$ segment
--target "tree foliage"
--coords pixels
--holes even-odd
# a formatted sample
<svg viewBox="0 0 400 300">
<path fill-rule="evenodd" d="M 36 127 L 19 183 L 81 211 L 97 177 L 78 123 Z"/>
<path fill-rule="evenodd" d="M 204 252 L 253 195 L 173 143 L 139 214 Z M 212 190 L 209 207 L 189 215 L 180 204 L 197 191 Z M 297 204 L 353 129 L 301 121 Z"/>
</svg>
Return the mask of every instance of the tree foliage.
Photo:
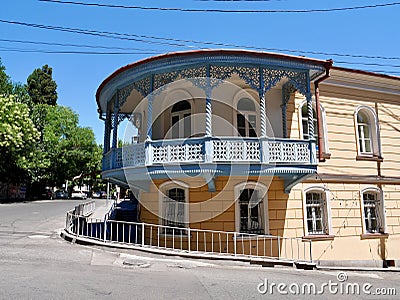
<svg viewBox="0 0 400 300">
<path fill-rule="evenodd" d="M 0 174 L 10 176 L 17 174 L 21 172 L 16 172 L 16 169 L 26 170 L 28 166 L 28 161 L 32 159 L 32 149 L 38 140 L 40 135 L 29 116 L 29 109 L 27 105 L 16 101 L 13 95 L 4 96 L 0 95 L 0 157 L 2 162 L 0 165 Z"/>
<path fill-rule="evenodd" d="M 5 71 L 6 69 L 4 65 L 3 66 L 0 58 L 0 94 L 3 95 L 8 95 L 12 93 L 13 86 L 12 83 L 11 78 L 7 75 Z"/>
<path fill-rule="evenodd" d="M 64 182 L 82 174 L 90 174 L 88 181 L 94 182 L 101 168 L 102 147 L 97 145 L 92 129 L 79 126 L 79 116 L 69 108 L 57 105 L 57 85 L 52 78 L 52 68 L 46 65 L 41 68 L 34 70 L 27 80 L 27 85 L 12 82 L 0 60 L 0 158 L 2 162 L 0 166 L 0 181 L 5 181 L 17 183 L 27 183 L 30 187 L 61 186 Z"/>
<path fill-rule="evenodd" d="M 35 162 L 36 167 L 32 174 L 36 181 L 45 181 L 49 184 L 54 185 L 61 185 L 65 180 L 70 179 L 82 173 L 87 173 L 95 171 L 99 166 L 98 148 L 93 131 L 89 128 L 81 127 L 78 124 L 78 115 L 69 108 L 62 106 L 36 105 L 33 114 L 42 129 L 42 138 L 36 147 L 36 156 L 39 160 Z"/>
<path fill-rule="evenodd" d="M 45 64 L 42 68 L 35 69 L 32 73 L 27 79 L 27 91 L 31 99 L 34 104 L 39 104 L 56 105 L 58 96 L 57 95 L 57 86 L 56 82 L 52 79 L 52 68 Z"/>
</svg>

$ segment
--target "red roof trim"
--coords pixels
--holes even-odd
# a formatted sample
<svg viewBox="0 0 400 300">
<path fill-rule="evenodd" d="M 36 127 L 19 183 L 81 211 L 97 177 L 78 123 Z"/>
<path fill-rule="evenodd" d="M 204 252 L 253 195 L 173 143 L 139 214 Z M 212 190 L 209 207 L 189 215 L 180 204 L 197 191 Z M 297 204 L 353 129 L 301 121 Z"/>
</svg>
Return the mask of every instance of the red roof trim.
<svg viewBox="0 0 400 300">
<path fill-rule="evenodd" d="M 344 71 L 354 73 L 371 76 L 378 77 L 395 80 L 400 80 L 400 76 L 390 75 L 384 74 L 361 70 L 348 68 L 343 67 L 333 66 L 332 68 L 333 70 Z"/>
</svg>

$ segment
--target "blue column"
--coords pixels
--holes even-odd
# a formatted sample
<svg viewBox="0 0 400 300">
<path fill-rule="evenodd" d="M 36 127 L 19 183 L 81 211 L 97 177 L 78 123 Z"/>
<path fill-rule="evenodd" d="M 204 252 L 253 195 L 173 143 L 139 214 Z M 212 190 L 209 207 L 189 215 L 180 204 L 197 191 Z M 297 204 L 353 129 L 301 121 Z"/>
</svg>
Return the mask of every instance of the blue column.
<svg viewBox="0 0 400 300">
<path fill-rule="evenodd" d="M 259 68 L 260 84 L 259 89 L 260 109 L 260 125 L 261 137 L 266 137 L 267 133 L 266 126 L 266 122 L 267 118 L 266 113 L 266 109 L 265 92 L 266 94 L 264 83 L 264 78 L 262 68 Z"/>
<path fill-rule="evenodd" d="M 155 76 L 151 75 L 150 80 L 150 91 L 148 97 L 147 95 L 148 100 L 148 104 L 147 123 L 147 140 L 152 140 L 152 122 L 153 116 L 152 118 L 153 102 L 154 98 L 153 91 L 153 81 L 154 77 Z"/>
<path fill-rule="evenodd" d="M 114 112 L 113 129 L 113 133 L 112 148 L 115 149 L 117 148 L 118 128 L 118 123 L 119 105 L 119 93 L 117 89 L 117 92 L 115 96 L 114 105 Z"/>
<path fill-rule="evenodd" d="M 282 114 L 282 128 L 283 138 L 287 138 L 287 103 L 284 102 L 281 106 Z"/>
<path fill-rule="evenodd" d="M 207 81 L 205 89 L 206 99 L 206 125 L 205 132 L 208 137 L 212 136 L 212 98 L 211 100 L 212 94 L 212 90 L 210 82 L 210 67 L 208 64 L 207 69 Z"/>
<path fill-rule="evenodd" d="M 110 143 L 111 125 L 111 113 L 109 107 L 109 102 L 107 102 L 106 111 L 106 116 L 104 134 L 104 138 L 103 151 L 105 155 L 110 149 Z"/>
</svg>

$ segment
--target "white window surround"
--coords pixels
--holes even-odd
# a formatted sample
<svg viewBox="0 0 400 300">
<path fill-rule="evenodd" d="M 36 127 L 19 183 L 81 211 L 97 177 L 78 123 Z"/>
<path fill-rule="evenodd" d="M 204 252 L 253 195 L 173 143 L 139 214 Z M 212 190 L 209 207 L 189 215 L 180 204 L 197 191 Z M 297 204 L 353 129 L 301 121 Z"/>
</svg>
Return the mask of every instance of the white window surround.
<svg viewBox="0 0 400 300">
<path fill-rule="evenodd" d="M 187 138 L 191 136 L 193 130 L 192 129 L 192 106 L 191 101 L 183 100 L 181 100 L 177 102 L 171 107 L 170 128 L 171 132 L 171 137 L 174 138 Z M 181 102 L 186 102 L 190 107 L 190 108 L 173 112 L 172 111 L 172 110 L 176 104 L 180 103 Z M 175 124 L 174 125 L 174 121 L 175 117 L 177 120 Z"/>
<path fill-rule="evenodd" d="M 264 233 L 265 235 L 269 234 L 269 230 L 268 207 L 268 187 L 261 183 L 249 181 L 250 182 L 243 182 L 238 184 L 234 187 L 235 207 L 235 231 L 239 233 L 240 231 L 240 208 L 239 199 L 242 190 L 247 189 L 253 189 L 258 191 L 258 194 L 262 200 L 263 204 L 262 211 L 263 209 L 262 216 L 263 217 Z"/>
<path fill-rule="evenodd" d="M 321 119 L 323 132 L 322 141 L 323 139 L 322 152 L 325 154 L 329 155 L 328 137 L 327 130 L 326 113 L 324 107 L 320 104 L 321 115 Z M 303 106 L 308 102 L 305 100 L 303 101 L 302 101 L 298 107 L 298 114 L 299 124 L 300 138 L 304 140 L 304 134 L 302 121 L 303 119 L 302 110 Z M 316 104 L 313 98 L 313 109 L 316 114 Z M 314 132 L 316 136 L 318 132 L 318 129 L 315 125 Z"/>
<path fill-rule="evenodd" d="M 173 180 L 175 181 L 169 181 L 164 183 L 159 186 L 159 219 L 159 223 L 160 225 L 164 225 L 164 199 L 169 196 L 168 195 L 168 191 L 171 189 L 176 188 L 183 189 L 185 194 L 184 215 L 184 222 L 186 229 L 189 225 L 189 185 L 181 181 L 177 181 Z"/>
<path fill-rule="evenodd" d="M 369 235 L 374 234 L 382 234 L 387 232 L 386 223 L 386 216 L 385 212 L 384 203 L 383 191 L 380 189 L 376 187 L 368 187 L 361 190 L 360 191 L 361 212 L 362 220 L 362 224 L 363 234 Z M 380 227 L 382 228 L 382 232 L 372 233 L 367 231 L 367 230 L 365 222 L 365 213 L 364 196 L 363 198 L 364 193 L 369 193 L 373 193 L 377 195 L 378 209 L 377 213 L 379 214 L 376 216 L 380 218 L 379 223 Z"/>
<path fill-rule="evenodd" d="M 381 157 L 381 148 L 379 132 L 379 125 L 376 114 L 374 109 L 368 106 L 360 106 L 355 109 L 354 115 L 354 119 L 355 131 L 357 151 L 358 156 L 365 157 Z M 363 152 L 360 146 L 360 141 L 359 130 L 359 126 L 357 118 L 360 111 L 368 118 L 369 124 L 369 137 L 371 144 L 371 152 Z"/>
<path fill-rule="evenodd" d="M 253 101 L 255 107 L 255 111 L 242 111 L 242 113 L 246 118 L 249 113 L 251 114 L 255 114 L 256 118 L 256 126 L 255 130 L 258 137 L 260 134 L 260 106 L 258 100 L 257 102 L 258 96 L 256 97 L 253 95 L 254 91 L 250 90 L 243 90 L 245 91 L 241 91 L 234 96 L 233 103 L 233 128 L 233 133 L 232 131 L 233 136 L 240 136 L 240 135 L 237 129 L 238 128 L 237 119 L 237 114 L 240 112 L 237 107 L 240 100 L 245 98 L 249 99 Z M 249 122 L 248 118 L 246 122 Z"/>
<path fill-rule="evenodd" d="M 330 200 L 330 196 L 329 198 L 330 193 L 328 189 L 324 187 L 318 186 L 312 186 L 303 190 L 303 214 L 304 230 L 305 236 L 316 236 L 314 237 L 323 236 L 328 236 L 333 234 L 332 225 L 331 213 Z M 309 234 L 309 232 L 307 220 L 307 206 L 306 197 L 307 193 L 311 193 L 313 192 L 318 193 L 322 193 L 324 197 L 323 217 L 327 228 L 325 228 L 326 232 L 325 234 Z"/>
<path fill-rule="evenodd" d="M 176 89 L 171 87 L 172 88 L 168 88 L 168 92 L 164 96 L 165 91 L 159 96 L 155 97 L 153 104 L 153 121 L 160 117 L 161 119 L 160 124 L 161 128 L 156 129 L 161 131 L 165 137 L 169 139 L 172 135 L 171 128 L 171 123 L 172 119 L 171 112 L 173 106 L 177 103 L 181 101 L 187 101 L 191 107 L 190 114 L 195 116 L 196 112 L 196 108 L 195 104 L 194 97 L 188 90 L 181 88 Z M 195 118 L 191 118 L 191 129 L 196 128 Z M 147 122 L 147 119 L 144 121 Z"/>
</svg>

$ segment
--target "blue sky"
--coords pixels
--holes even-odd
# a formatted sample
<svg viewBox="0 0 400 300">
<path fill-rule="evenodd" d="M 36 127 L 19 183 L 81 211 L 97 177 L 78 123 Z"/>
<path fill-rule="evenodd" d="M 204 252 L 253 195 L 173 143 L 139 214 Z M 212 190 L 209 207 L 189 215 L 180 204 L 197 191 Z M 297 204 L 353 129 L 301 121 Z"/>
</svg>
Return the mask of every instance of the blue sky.
<svg viewBox="0 0 400 300">
<path fill-rule="evenodd" d="M 91 30 L 186 40 L 221 43 L 263 48 L 278 49 L 275 52 L 334 60 L 334 65 L 358 69 L 382 72 L 391 75 L 400 75 L 400 21 L 400 5 L 345 11 L 305 13 L 226 13 L 159 11 L 99 7 L 43 2 L 35 0 L 6 0 L 1 3 L 0 18 L 0 57 L 13 81 L 26 83 L 26 79 L 33 70 L 47 64 L 53 68 L 53 76 L 58 85 L 59 104 L 69 106 L 80 115 L 80 125 L 93 128 L 98 143 L 103 143 L 103 122 L 98 119 L 95 93 L 102 80 L 120 67 L 146 57 L 167 52 L 204 48 L 229 48 L 220 46 L 209 46 L 180 41 L 179 45 L 165 45 L 165 40 L 144 39 L 147 41 L 124 40 L 37 28 L 7 23 L 8 21 Z M 194 8 L 204 9 L 287 10 L 320 9 L 361 6 L 396 2 L 380 0 L 375 1 L 353 0 L 320 1 L 312 0 L 229 1 L 163 0 L 83 0 L 79 2 L 138 6 Z M 117 52 L 130 52 L 130 54 L 108 54 L 44 53 L 44 51 Z M 39 44 L 38 43 L 74 44 L 81 47 Z M 362 58 L 352 57 L 358 55 L 384 57 L 379 59 Z M 307 52 L 322 52 L 327 54 L 312 54 Z M 348 54 L 352 56 L 340 56 L 331 54 Z M 139 50 L 124 50 L 119 48 L 130 48 Z M 86 44 L 92 48 L 83 48 Z"/>
</svg>

